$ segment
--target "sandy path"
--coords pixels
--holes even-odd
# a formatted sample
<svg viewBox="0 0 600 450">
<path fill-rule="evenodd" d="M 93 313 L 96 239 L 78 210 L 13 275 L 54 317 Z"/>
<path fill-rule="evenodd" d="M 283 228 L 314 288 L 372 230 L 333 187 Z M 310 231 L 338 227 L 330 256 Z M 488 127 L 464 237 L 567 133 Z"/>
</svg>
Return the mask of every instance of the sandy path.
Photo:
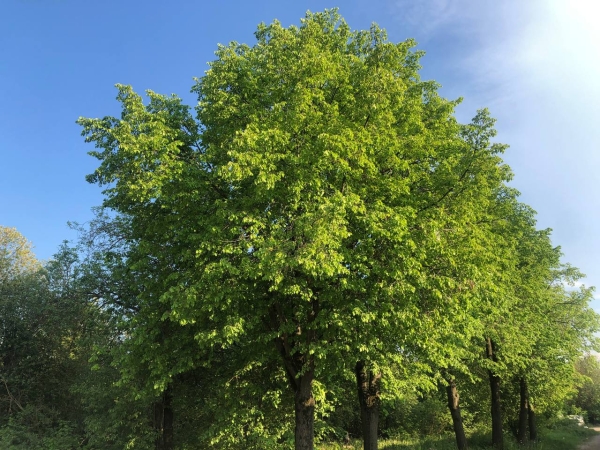
<svg viewBox="0 0 600 450">
<path fill-rule="evenodd" d="M 579 447 L 580 450 L 600 450 L 600 434 L 596 436 L 594 436 Z M 594 427 L 593 429 L 598 432 L 600 432 L 600 427 Z"/>
</svg>

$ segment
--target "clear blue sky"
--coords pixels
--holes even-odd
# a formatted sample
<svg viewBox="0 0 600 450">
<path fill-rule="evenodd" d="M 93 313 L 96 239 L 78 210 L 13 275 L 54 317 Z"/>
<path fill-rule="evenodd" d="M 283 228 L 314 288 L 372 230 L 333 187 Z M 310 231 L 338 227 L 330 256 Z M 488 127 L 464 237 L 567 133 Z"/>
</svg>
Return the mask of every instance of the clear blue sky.
<svg viewBox="0 0 600 450">
<path fill-rule="evenodd" d="M 498 120 L 499 140 L 511 146 L 505 158 L 517 175 L 513 184 L 522 192 L 522 200 L 537 210 L 539 227 L 552 227 L 554 244 L 562 246 L 566 260 L 588 274 L 587 284 L 600 285 L 600 235 L 597 230 L 600 216 L 600 190 L 598 186 L 600 163 L 600 33 L 594 21 L 600 14 L 596 0 L 505 0 L 501 2 L 483 2 L 479 0 L 362 0 L 333 3 L 318 1 L 231 1 L 209 2 L 186 0 L 1 0 L 0 5 L 0 225 L 15 227 L 34 243 L 38 258 L 49 259 L 63 239 L 75 238 L 66 221 L 84 222 L 92 217 L 90 208 L 101 203 L 100 189 L 85 182 L 84 176 L 94 170 L 96 161 L 86 154 L 91 148 L 84 143 L 75 121 L 79 116 L 94 117 L 119 114 L 114 83 L 131 84 L 138 92 L 149 89 L 162 93 L 177 93 L 192 105 L 196 99 L 189 93 L 193 77 L 203 75 L 218 43 L 235 41 L 253 44 L 256 24 L 279 19 L 284 25 L 297 24 L 307 10 L 316 11 L 337 6 L 352 28 L 367 28 L 373 21 L 385 28 L 393 42 L 415 37 L 425 54 L 422 77 L 440 82 L 443 96 L 466 98 L 457 115 L 467 122 L 478 108 L 487 106 Z"/>
</svg>

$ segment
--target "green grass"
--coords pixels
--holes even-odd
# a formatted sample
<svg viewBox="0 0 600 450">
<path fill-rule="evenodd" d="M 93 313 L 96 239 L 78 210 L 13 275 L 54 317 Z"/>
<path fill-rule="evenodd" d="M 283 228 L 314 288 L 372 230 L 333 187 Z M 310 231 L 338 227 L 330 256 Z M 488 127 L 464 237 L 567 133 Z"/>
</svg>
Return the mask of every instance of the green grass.
<svg viewBox="0 0 600 450">
<path fill-rule="evenodd" d="M 581 443 L 598 433 L 572 424 L 563 424 L 553 429 L 541 430 L 539 442 L 521 446 L 516 443 L 512 435 L 505 435 L 504 444 L 504 450 L 576 450 Z M 448 434 L 438 437 L 379 440 L 379 450 L 457 450 L 453 435 Z M 489 443 L 491 439 L 488 433 L 474 433 L 468 438 L 470 450 L 491 450 Z M 356 440 L 345 446 L 340 443 L 330 443 L 317 446 L 318 450 L 362 450 L 362 441 Z"/>
</svg>

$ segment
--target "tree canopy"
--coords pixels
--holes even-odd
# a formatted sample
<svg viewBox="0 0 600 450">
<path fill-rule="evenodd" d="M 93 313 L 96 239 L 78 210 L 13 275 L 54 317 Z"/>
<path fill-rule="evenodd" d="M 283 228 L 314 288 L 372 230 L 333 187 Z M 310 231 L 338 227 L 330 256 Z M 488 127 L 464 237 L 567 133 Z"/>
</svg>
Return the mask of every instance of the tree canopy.
<svg viewBox="0 0 600 450">
<path fill-rule="evenodd" d="M 493 142 L 494 122 L 484 109 L 467 126 L 458 123 L 453 114 L 457 102 L 439 97 L 436 83 L 419 79 L 419 52 L 413 50 L 415 42 L 391 43 L 376 24 L 367 31 L 352 31 L 335 9 L 319 13 L 308 13 L 299 26 L 283 27 L 277 21 L 257 28 L 255 45 L 233 43 L 217 48 L 216 59 L 191 90 L 199 96 L 195 115 L 175 96 L 167 97 L 148 91 L 148 104 L 128 86 L 118 86 L 121 118 L 79 119 L 88 142 L 96 143 L 99 167 L 87 180 L 106 186 L 104 206 L 119 216 L 129 283 L 136 298 L 131 318 L 130 367 L 146 367 L 148 388 L 167 392 L 176 377 L 201 366 L 208 370 L 223 351 L 233 354 L 242 342 L 246 355 L 238 370 L 279 361 L 294 395 L 296 449 L 313 448 L 315 389 L 333 389 L 331 382 L 356 367 L 370 367 L 373 399 L 378 399 L 381 374 L 391 393 L 398 393 L 400 386 L 431 387 L 447 369 L 464 370 L 477 353 L 470 343 L 473 338 L 501 341 L 504 358 L 488 366 L 497 378 L 512 360 L 530 355 L 536 338 L 507 339 L 513 329 L 501 320 L 512 307 L 545 289 L 557 260 L 550 249 L 551 262 L 537 261 L 526 247 L 535 244 L 532 215 L 506 184 L 513 175 L 499 157 L 506 147 Z M 526 267 L 541 267 L 537 279 Z"/>
</svg>

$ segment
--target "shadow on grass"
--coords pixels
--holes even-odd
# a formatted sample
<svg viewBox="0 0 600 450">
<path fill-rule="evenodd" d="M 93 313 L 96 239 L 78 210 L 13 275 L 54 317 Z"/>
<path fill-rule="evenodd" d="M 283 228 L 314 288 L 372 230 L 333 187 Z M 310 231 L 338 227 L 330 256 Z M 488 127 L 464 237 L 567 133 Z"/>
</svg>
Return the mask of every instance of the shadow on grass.
<svg viewBox="0 0 600 450">
<path fill-rule="evenodd" d="M 590 429 L 574 425 L 570 426 L 561 426 L 557 428 L 543 431 L 538 442 L 519 445 L 512 435 L 506 434 L 504 440 L 504 450 L 576 450 L 582 443 L 598 433 Z M 394 439 L 380 440 L 379 445 L 379 450 L 457 450 L 454 435 L 443 435 L 435 437 Z M 469 435 L 469 450 L 491 450 L 491 437 L 488 433 L 476 432 Z M 356 440 L 347 445 L 336 443 L 324 444 L 316 448 L 320 450 L 363 450 L 362 441 Z"/>
</svg>

